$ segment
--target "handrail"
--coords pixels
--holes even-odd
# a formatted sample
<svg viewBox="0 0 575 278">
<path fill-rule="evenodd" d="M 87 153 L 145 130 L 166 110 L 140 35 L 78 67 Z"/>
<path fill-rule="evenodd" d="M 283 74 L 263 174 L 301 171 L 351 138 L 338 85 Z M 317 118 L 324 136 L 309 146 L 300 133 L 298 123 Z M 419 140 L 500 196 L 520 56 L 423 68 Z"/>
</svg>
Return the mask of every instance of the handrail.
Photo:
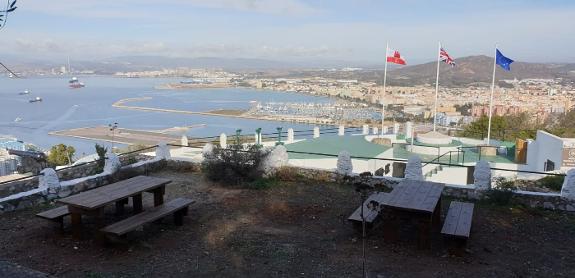
<svg viewBox="0 0 575 278">
<path fill-rule="evenodd" d="M 464 153 L 463 151 L 459 150 L 455 151 L 449 151 L 439 156 L 423 165 L 423 167 L 427 166 L 428 164 L 432 163 L 437 160 L 439 163 L 440 158 L 448 154 L 450 154 L 454 152 L 457 153 Z M 449 165 L 451 164 L 450 162 Z"/>
</svg>

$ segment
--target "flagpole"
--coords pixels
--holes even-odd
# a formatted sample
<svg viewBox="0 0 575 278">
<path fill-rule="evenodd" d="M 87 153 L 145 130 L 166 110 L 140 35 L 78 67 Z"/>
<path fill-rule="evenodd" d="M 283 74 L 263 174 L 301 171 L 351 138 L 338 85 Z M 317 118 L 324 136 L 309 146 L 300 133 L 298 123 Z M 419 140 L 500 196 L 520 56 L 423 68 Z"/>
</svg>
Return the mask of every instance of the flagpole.
<svg viewBox="0 0 575 278">
<path fill-rule="evenodd" d="M 437 114 L 438 94 L 439 74 L 440 64 L 440 60 L 441 44 L 442 43 L 438 42 L 437 62 L 436 82 L 435 91 L 435 99 L 434 110 L 433 127 L 433 131 L 436 131 L 436 127 L 437 117 L 436 119 Z"/>
<path fill-rule="evenodd" d="M 384 72 L 383 91 L 383 95 L 381 99 L 382 109 L 382 116 L 381 129 L 383 133 L 384 126 L 384 122 L 385 114 L 384 116 L 385 110 L 385 105 L 384 100 L 386 92 L 386 83 L 387 67 L 388 61 L 387 63 L 388 47 L 388 43 L 386 42 L 385 61 Z"/>
<path fill-rule="evenodd" d="M 495 78 L 497 59 L 497 43 L 495 46 L 494 61 L 493 68 L 492 81 L 490 98 L 489 113 L 488 129 L 487 134 L 487 145 L 491 144 L 490 143 L 491 126 L 492 120 L 493 106 L 494 92 L 495 82 Z"/>
</svg>

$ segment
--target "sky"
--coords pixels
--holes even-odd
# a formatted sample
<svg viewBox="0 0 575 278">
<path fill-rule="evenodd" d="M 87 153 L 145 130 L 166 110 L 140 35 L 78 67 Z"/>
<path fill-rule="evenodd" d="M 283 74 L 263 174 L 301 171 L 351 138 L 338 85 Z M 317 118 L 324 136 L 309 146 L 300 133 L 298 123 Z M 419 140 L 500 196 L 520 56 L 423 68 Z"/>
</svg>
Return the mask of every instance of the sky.
<svg viewBox="0 0 575 278">
<path fill-rule="evenodd" d="M 177 57 L 259 58 L 281 61 L 344 61 L 376 64 L 384 62 L 386 42 L 394 49 L 398 49 L 410 64 L 433 61 L 436 57 L 439 40 L 452 57 L 475 55 L 493 55 L 495 44 L 508 56 L 518 61 L 539 62 L 575 62 L 575 24 L 575 1 L 563 0 L 483 0 L 479 1 L 455 0 L 275 0 L 117 0 L 113 1 L 91 0 L 18 0 L 18 10 L 10 14 L 5 28 L 0 31 L 1 49 L 0 54 L 38 59 L 63 59 L 68 56 L 73 59 L 96 60 L 129 55 L 159 55 Z M 0 0 L 2 6 L 8 0 Z"/>
</svg>

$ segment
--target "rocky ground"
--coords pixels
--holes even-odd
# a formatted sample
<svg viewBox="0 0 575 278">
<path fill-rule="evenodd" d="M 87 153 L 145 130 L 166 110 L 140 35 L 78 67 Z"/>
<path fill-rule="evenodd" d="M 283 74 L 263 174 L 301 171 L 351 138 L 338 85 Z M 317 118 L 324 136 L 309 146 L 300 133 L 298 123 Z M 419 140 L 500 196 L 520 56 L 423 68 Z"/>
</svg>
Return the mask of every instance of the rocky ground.
<svg viewBox="0 0 575 278">
<path fill-rule="evenodd" d="M 60 277 L 362 277 L 362 243 L 360 235 L 346 219 L 359 204 L 359 197 L 353 189 L 343 185 L 295 182 L 279 182 L 266 189 L 232 188 L 206 182 L 200 174 L 167 171 L 153 174 L 174 180 L 167 188 L 167 199 L 186 196 L 196 201 L 182 227 L 172 225 L 169 217 L 161 224 L 153 224 L 130 235 L 126 242 L 104 243 L 93 240 L 95 235 L 85 232 L 83 240 L 72 240 L 69 231 L 59 232 L 54 224 L 33 216 L 46 207 L 0 215 L 0 259 Z M 367 242 L 367 267 L 370 277 L 575 277 L 575 236 L 575 215 L 567 213 L 477 204 L 467 254 L 462 257 L 454 257 L 447 254 L 440 235 L 433 238 L 432 250 L 418 250 L 416 242 L 416 231 L 408 227 L 402 231 L 401 241 L 394 243 L 385 242 L 381 229 L 371 230 Z M 106 220 L 114 221 L 112 205 Z M 146 196 L 146 205 L 151 206 L 151 196 Z M 444 200 L 444 211 L 450 200 Z"/>
</svg>

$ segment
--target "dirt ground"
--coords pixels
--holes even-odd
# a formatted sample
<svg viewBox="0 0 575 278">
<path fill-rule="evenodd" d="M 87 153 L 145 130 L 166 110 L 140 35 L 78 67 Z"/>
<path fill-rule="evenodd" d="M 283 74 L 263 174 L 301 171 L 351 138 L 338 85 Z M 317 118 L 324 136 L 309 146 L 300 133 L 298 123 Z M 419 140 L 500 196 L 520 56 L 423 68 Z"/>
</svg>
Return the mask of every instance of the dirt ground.
<svg viewBox="0 0 575 278">
<path fill-rule="evenodd" d="M 93 240 L 94 235 L 86 232 L 83 240 L 78 241 L 71 238 L 69 231 L 59 232 L 55 224 L 33 216 L 45 207 L 0 215 L 0 258 L 59 277 L 362 277 L 362 248 L 361 234 L 345 219 L 359 206 L 360 198 L 352 188 L 334 184 L 285 182 L 262 190 L 222 187 L 205 181 L 199 174 L 172 172 L 160 172 L 152 175 L 171 178 L 173 182 L 167 188 L 167 199 L 186 196 L 195 200 L 182 227 L 173 226 L 170 216 L 160 224 L 153 224 L 131 234 L 124 243 L 104 243 Z M 367 268 L 370 277 L 575 277 L 575 215 L 571 214 L 514 207 L 499 207 L 477 203 L 467 255 L 460 257 L 448 256 L 440 236 L 433 236 L 432 250 L 417 249 L 415 229 L 403 229 L 400 241 L 393 243 L 385 242 L 381 228 L 370 231 L 367 243 Z M 113 221 L 113 206 L 110 206 L 107 221 Z M 151 206 L 151 196 L 145 196 L 145 206 Z M 444 214 L 450 200 L 444 200 Z M 87 218 L 88 229 L 92 225 Z"/>
</svg>

